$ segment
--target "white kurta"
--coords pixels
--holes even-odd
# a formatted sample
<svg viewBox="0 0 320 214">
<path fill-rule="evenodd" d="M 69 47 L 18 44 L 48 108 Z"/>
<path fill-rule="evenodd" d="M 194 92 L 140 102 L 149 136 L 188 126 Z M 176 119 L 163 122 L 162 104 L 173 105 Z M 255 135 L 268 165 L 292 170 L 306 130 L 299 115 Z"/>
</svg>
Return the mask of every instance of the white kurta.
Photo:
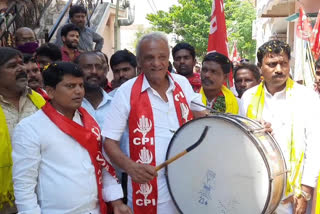
<svg viewBox="0 0 320 214">
<path fill-rule="evenodd" d="M 179 128 L 179 124 L 174 104 L 173 95 L 174 84 L 170 77 L 170 84 L 166 94 L 169 102 L 165 102 L 155 90 L 151 88 L 145 76 L 143 80 L 142 91 L 147 90 L 151 104 L 154 118 L 155 139 L 156 166 L 165 161 L 167 149 L 174 132 Z M 106 116 L 106 121 L 102 131 L 103 136 L 114 140 L 119 141 L 124 131 L 127 130 L 129 113 L 131 108 L 130 103 L 131 90 L 136 78 L 134 78 L 129 80 L 119 87 L 111 103 L 111 109 Z M 171 199 L 165 179 L 164 170 L 159 170 L 157 179 L 158 189 L 158 214 L 163 213 L 169 214 L 174 212 L 169 210 L 175 210 L 174 208 L 166 206 L 161 210 L 161 203 L 166 203 L 171 205 L 169 206 L 174 206 Z M 198 106 L 191 104 L 191 100 L 201 104 L 201 95 L 194 92 L 188 80 L 183 76 L 176 74 L 171 75 L 180 86 L 192 111 L 200 111 L 205 110 Z M 128 180 L 128 201 L 129 206 L 132 206 L 132 193 L 132 183 L 129 175 Z M 122 146 L 122 151 L 128 156 L 130 156 L 129 144 Z M 112 121 L 112 123 L 108 123 L 108 121 Z"/>
<path fill-rule="evenodd" d="M 293 96 L 291 100 L 286 98 L 286 89 L 276 93 L 272 96 L 267 90 L 266 87 L 264 88 L 265 94 L 265 102 L 262 115 L 262 119 L 271 123 L 275 138 L 277 141 L 284 155 L 288 167 L 289 163 L 290 152 L 288 149 L 288 143 L 291 138 L 292 114 L 294 119 L 294 134 L 295 144 L 303 144 L 306 146 L 303 172 L 302 179 L 302 184 L 313 187 L 315 187 L 319 170 L 319 148 L 320 134 L 318 125 L 320 120 L 320 100 L 316 93 L 310 89 L 295 83 L 292 93 Z M 258 86 L 255 86 L 244 93 L 241 99 L 240 106 L 240 115 L 246 116 L 248 107 L 252 98 L 256 92 Z M 278 208 L 285 211 L 283 213 L 292 213 L 289 210 L 291 209 L 289 205 L 285 206 L 281 206 Z M 278 209 L 276 213 L 282 213 Z"/>
<path fill-rule="evenodd" d="M 81 145 L 68 135 L 62 132 L 41 110 L 20 122 L 15 129 L 12 142 L 13 146 L 13 178 L 17 208 L 21 214 L 89 214 L 100 213 L 96 180 L 95 171 L 88 152 Z M 103 170 L 103 197 L 105 201 L 112 201 L 123 197 L 121 186 L 116 181 L 110 174 Z M 80 116 L 77 111 L 73 120 L 82 125 Z"/>
</svg>

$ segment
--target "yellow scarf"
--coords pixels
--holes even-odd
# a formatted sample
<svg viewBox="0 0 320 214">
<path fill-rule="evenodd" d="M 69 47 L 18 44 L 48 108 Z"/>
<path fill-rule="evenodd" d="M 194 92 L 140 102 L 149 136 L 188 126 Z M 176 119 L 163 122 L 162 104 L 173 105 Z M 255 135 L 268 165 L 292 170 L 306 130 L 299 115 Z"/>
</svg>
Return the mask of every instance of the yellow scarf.
<svg viewBox="0 0 320 214">
<path fill-rule="evenodd" d="M 233 94 L 231 90 L 230 90 L 225 86 L 223 84 L 221 90 L 225 98 L 226 108 L 226 109 L 225 113 L 238 114 L 239 108 L 238 103 L 236 98 Z M 199 92 L 202 96 L 202 101 L 205 106 L 207 105 L 207 99 L 204 92 L 203 88 L 201 86 L 200 92 Z"/>
<path fill-rule="evenodd" d="M 12 178 L 12 167 L 13 163 L 11 154 L 12 152 L 12 147 L 9 132 L 6 121 L 4 113 L 0 104 L 0 140 L 1 144 L 0 149 L 0 210 L 5 203 L 10 203 L 8 204 L 13 205 L 14 199 L 14 194 Z M 32 94 L 28 94 L 29 99 L 31 100 L 36 107 L 40 109 L 45 103 L 45 101 L 41 95 L 32 90 Z"/>
<path fill-rule="evenodd" d="M 316 192 L 316 204 L 315 213 L 318 214 L 320 213 L 320 176 L 319 174 L 318 180 Z"/>
<path fill-rule="evenodd" d="M 293 127 L 294 123 L 293 119 L 294 119 L 292 114 L 291 136 L 288 145 L 288 151 L 291 151 L 290 154 L 289 164 L 290 170 L 287 176 L 286 195 L 293 193 L 298 197 L 301 193 L 301 187 L 302 169 L 302 165 L 304 158 L 304 149 L 300 148 L 295 144 Z M 265 99 L 264 80 L 259 85 L 255 94 L 252 98 L 247 111 L 247 117 L 254 119 L 258 119 L 258 120 L 262 119 L 262 115 L 264 106 Z M 294 81 L 288 77 L 286 84 L 286 98 L 291 101 L 292 91 L 294 85 Z"/>
</svg>

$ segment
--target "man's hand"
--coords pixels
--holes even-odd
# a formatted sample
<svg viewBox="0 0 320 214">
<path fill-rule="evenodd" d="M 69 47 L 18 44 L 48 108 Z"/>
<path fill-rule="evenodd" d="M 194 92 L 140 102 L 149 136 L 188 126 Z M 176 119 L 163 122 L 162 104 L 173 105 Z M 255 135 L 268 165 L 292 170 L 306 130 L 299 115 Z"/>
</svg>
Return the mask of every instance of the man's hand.
<svg viewBox="0 0 320 214">
<path fill-rule="evenodd" d="M 300 198 L 295 198 L 294 203 L 294 214 L 305 214 L 307 209 L 308 201 L 302 196 L 298 197 Z M 301 190 L 310 195 L 314 194 L 313 193 L 313 188 L 305 185 L 302 185 L 301 188 Z"/>
<path fill-rule="evenodd" d="M 133 214 L 133 213 L 129 207 L 125 204 L 123 203 L 121 199 L 117 199 L 119 200 L 112 201 L 111 204 L 112 205 L 114 214 Z"/>
<path fill-rule="evenodd" d="M 273 133 L 273 129 L 271 127 L 271 123 L 267 122 L 263 120 L 259 120 L 261 121 L 257 121 L 264 127 L 265 132 L 270 132 L 268 133 L 273 134 L 272 131 Z"/>
<path fill-rule="evenodd" d="M 294 201 L 294 205 L 293 203 L 294 208 L 294 212 L 292 213 L 297 214 L 305 214 L 307 209 L 307 202 L 305 198 L 301 196 L 299 198 L 295 198 Z"/>
<path fill-rule="evenodd" d="M 145 164 L 141 164 L 133 162 L 132 162 L 131 166 L 128 168 L 127 172 L 131 177 L 134 182 L 143 184 L 146 183 L 154 178 L 157 174 L 155 167 L 150 165 Z"/>
</svg>

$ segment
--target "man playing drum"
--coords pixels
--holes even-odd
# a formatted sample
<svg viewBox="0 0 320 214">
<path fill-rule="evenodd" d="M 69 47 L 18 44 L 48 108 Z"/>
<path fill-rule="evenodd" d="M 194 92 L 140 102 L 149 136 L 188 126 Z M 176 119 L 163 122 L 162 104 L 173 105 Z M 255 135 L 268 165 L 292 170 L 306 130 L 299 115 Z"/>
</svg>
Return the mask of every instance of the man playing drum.
<svg viewBox="0 0 320 214">
<path fill-rule="evenodd" d="M 202 88 L 200 89 L 200 93 L 202 96 L 202 102 L 207 106 L 219 112 L 225 113 L 238 114 L 239 109 L 236 97 L 233 94 L 227 87 L 222 84 L 227 80 L 228 74 L 231 70 L 233 66 L 231 61 L 224 55 L 217 52 L 213 52 L 206 55 L 203 60 L 202 64 L 201 75 Z"/>
<path fill-rule="evenodd" d="M 105 151 L 113 162 L 128 173 L 128 204 L 132 207 L 135 214 L 167 214 L 178 213 L 169 194 L 168 188 L 165 179 L 164 170 L 159 171 L 158 178 L 155 166 L 165 161 L 166 152 L 170 141 L 173 134 L 181 125 L 195 117 L 204 116 L 206 112 L 200 107 L 192 105 L 191 101 L 201 103 L 201 97 L 194 92 L 190 84 L 186 78 L 180 75 L 168 73 L 169 57 L 169 48 L 166 36 L 157 32 L 144 35 L 137 45 L 137 57 L 138 67 L 141 73 L 138 77 L 129 80 L 120 86 L 115 95 L 111 105 L 110 110 L 106 115 L 105 121 L 114 121 L 105 124 L 102 131 L 102 135 L 106 138 L 104 145 Z M 119 147 L 119 141 L 122 135 L 126 130 L 129 131 L 129 142 L 125 149 L 121 151 Z"/>
<path fill-rule="evenodd" d="M 252 119 L 263 120 L 271 123 L 274 136 L 278 143 L 283 153 L 287 167 L 287 184 L 283 199 L 275 213 L 309 213 L 308 204 L 311 195 L 316 182 L 318 170 L 317 164 L 318 142 L 320 138 L 320 134 L 316 125 L 319 120 L 320 110 L 320 103 L 317 94 L 313 91 L 296 83 L 289 77 L 290 65 L 290 48 L 288 44 L 277 40 L 272 40 L 262 45 L 259 49 L 257 55 L 258 61 L 258 65 L 261 69 L 264 80 L 259 85 L 247 90 L 242 97 L 240 107 L 240 115 L 248 117 Z"/>
</svg>

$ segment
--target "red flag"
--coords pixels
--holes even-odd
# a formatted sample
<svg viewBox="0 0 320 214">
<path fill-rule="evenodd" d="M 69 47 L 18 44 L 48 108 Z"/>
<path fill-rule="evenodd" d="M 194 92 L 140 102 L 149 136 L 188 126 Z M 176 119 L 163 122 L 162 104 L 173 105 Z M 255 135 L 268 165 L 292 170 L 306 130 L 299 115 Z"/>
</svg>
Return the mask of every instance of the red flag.
<svg viewBox="0 0 320 214">
<path fill-rule="evenodd" d="M 297 26 L 296 32 L 298 37 L 303 38 L 301 39 L 306 40 L 310 41 L 312 33 L 312 26 L 307 16 L 302 7 L 300 7 L 300 13 Z"/>
<path fill-rule="evenodd" d="M 235 42 L 234 42 L 233 49 L 232 61 L 235 62 L 240 62 L 241 59 L 238 53 L 237 47 L 237 43 Z"/>
<path fill-rule="evenodd" d="M 228 50 L 227 39 L 227 35 L 225 18 L 223 0 L 213 0 L 212 7 L 210 26 L 209 36 L 208 43 L 208 47 L 207 51 L 210 52 L 218 52 L 225 55 L 225 56 L 229 57 Z M 229 87 L 233 87 L 233 76 L 232 72 L 230 72 L 229 79 Z"/>
<path fill-rule="evenodd" d="M 316 23 L 313 29 L 313 32 L 311 40 L 311 46 L 315 61 L 316 60 L 320 57 L 320 9 L 319 11 Z"/>
</svg>

